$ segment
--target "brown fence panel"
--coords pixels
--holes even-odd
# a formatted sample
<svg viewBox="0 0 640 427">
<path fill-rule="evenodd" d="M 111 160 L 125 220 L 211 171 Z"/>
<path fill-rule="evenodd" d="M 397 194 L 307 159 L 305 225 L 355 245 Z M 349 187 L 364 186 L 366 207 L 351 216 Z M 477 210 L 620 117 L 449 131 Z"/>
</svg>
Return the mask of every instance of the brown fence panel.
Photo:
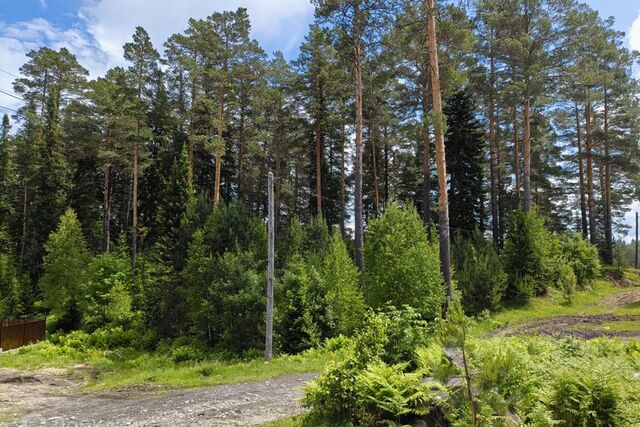
<svg viewBox="0 0 640 427">
<path fill-rule="evenodd" d="M 10 320 L 0 321 L 0 347 L 4 351 L 18 348 L 24 345 L 40 341 L 45 338 L 46 324 L 45 320 L 25 319 L 20 319 L 16 320 Z"/>
</svg>

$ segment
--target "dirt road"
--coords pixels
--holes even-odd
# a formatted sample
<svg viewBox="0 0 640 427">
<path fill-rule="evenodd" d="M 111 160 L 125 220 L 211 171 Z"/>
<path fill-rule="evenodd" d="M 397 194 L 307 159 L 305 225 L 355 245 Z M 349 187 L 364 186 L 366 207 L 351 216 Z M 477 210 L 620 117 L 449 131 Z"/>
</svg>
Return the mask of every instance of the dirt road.
<svg viewBox="0 0 640 427">
<path fill-rule="evenodd" d="M 0 368 L 0 413 L 5 420 L 13 419 L 10 426 L 159 426 L 257 426 L 303 412 L 303 407 L 295 400 L 302 396 L 302 387 L 313 378 L 313 374 L 283 377 L 263 382 L 235 384 L 190 390 L 172 390 L 157 392 L 128 390 L 103 393 L 82 393 L 79 384 L 56 370 L 44 370 L 26 375 L 19 371 Z"/>
</svg>

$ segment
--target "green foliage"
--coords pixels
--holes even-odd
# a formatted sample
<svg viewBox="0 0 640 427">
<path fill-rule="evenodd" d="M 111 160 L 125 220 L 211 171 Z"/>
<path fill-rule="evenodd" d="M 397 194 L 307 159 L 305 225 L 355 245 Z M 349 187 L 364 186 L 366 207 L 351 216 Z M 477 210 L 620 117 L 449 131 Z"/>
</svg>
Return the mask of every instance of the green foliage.
<svg viewBox="0 0 640 427">
<path fill-rule="evenodd" d="M 128 253 L 122 245 L 117 245 L 112 251 L 95 256 L 87 267 L 87 279 L 84 289 L 85 295 L 81 302 L 84 324 L 90 331 L 107 325 L 127 325 L 132 328 L 130 322 L 134 314 L 132 308 L 134 289 L 134 277 Z"/>
<path fill-rule="evenodd" d="M 544 224 L 544 218 L 534 210 L 529 213 L 517 211 L 510 216 L 504 250 L 502 254 L 505 270 L 509 277 L 505 298 L 509 301 L 519 303 L 525 303 L 533 295 L 544 294 L 549 284 L 544 280 L 545 264 L 548 260 L 550 251 L 549 244 L 551 237 Z"/>
<path fill-rule="evenodd" d="M 360 379 L 360 375 L 366 375 L 367 367 L 374 362 L 384 371 L 386 365 L 394 365 L 388 369 L 394 370 L 397 375 L 387 384 L 388 388 L 396 397 L 384 401 L 389 405 L 407 406 L 402 412 L 408 411 L 410 402 L 420 406 L 426 400 L 421 396 L 396 388 L 407 382 L 418 388 L 422 387 L 416 383 L 418 376 L 402 376 L 400 365 L 405 369 L 416 368 L 411 363 L 417 347 L 425 343 L 427 335 L 426 323 L 420 319 L 420 314 L 410 307 L 406 307 L 402 310 L 391 308 L 384 312 L 367 314 L 363 325 L 356 333 L 351 344 L 346 350 L 346 355 L 343 360 L 330 364 L 322 375 L 307 387 L 304 403 L 317 415 L 335 421 L 345 420 L 355 422 L 367 423 L 378 420 L 381 414 L 379 409 L 373 408 L 372 399 L 384 399 L 381 394 L 368 388 L 379 379 L 369 376 L 365 379 Z M 394 417 L 402 414 L 385 414 Z"/>
<path fill-rule="evenodd" d="M 425 318 L 435 318 L 444 300 L 444 289 L 440 270 L 437 246 L 428 242 L 420 217 L 412 206 L 402 207 L 394 203 L 388 205 L 381 219 L 372 220 L 369 226 L 364 251 L 364 257 L 366 266 L 364 279 L 365 285 L 365 299 L 373 308 L 379 308 L 388 304 L 397 306 L 408 305 L 412 306 Z"/>
<path fill-rule="evenodd" d="M 76 310 L 78 302 L 84 294 L 83 287 L 86 277 L 86 266 L 91 258 L 78 220 L 74 211 L 70 208 L 62 216 L 57 230 L 50 235 L 45 247 L 47 254 L 44 259 L 44 274 L 40 281 L 40 286 L 44 294 L 44 302 L 46 306 L 53 314 L 62 316 L 73 308 Z"/>
<path fill-rule="evenodd" d="M 447 152 L 456 154 L 446 156 L 447 172 L 450 176 L 450 186 L 448 191 L 450 224 L 451 229 L 469 238 L 475 229 L 482 226 L 484 219 L 484 195 L 485 132 L 479 122 L 471 93 L 460 91 L 448 98 L 444 111 L 447 125 L 445 134 Z"/>
<path fill-rule="evenodd" d="M 567 233 L 561 236 L 562 253 L 573 269 L 577 280 L 577 284 L 578 288 L 583 289 L 591 285 L 594 279 L 597 278 L 600 272 L 600 263 L 597 248 L 589 243 L 583 236 L 578 233 Z"/>
<path fill-rule="evenodd" d="M 361 324 L 365 313 L 365 305 L 362 293 L 359 288 L 359 272 L 349 254 L 342 238 L 338 232 L 334 231 L 321 271 L 321 278 L 323 287 L 326 291 L 326 296 L 328 307 L 335 319 L 335 333 L 349 335 Z"/>
<path fill-rule="evenodd" d="M 22 305 L 21 297 L 22 291 L 21 279 L 17 270 L 12 257 L 8 254 L 0 253 L 0 318 L 11 318 L 16 317 L 21 313 Z"/>
<path fill-rule="evenodd" d="M 548 277 L 551 285 L 562 292 L 564 298 L 567 303 L 571 303 L 576 290 L 577 282 L 576 275 L 571 265 L 563 257 L 554 257 L 551 261 L 549 267 L 548 265 L 549 271 Z"/>
<path fill-rule="evenodd" d="M 329 335 L 329 313 L 327 307 L 325 289 L 321 286 L 320 279 L 314 267 L 307 264 L 300 258 L 294 258 L 283 275 L 279 289 L 281 296 L 277 298 L 280 302 L 276 310 L 276 323 L 280 348 L 284 353 L 293 354 L 319 345 L 322 339 Z"/>
<path fill-rule="evenodd" d="M 503 268 L 502 263 L 491 242 L 487 241 L 477 229 L 470 239 L 464 239 L 459 234 L 454 242 L 453 249 L 454 272 L 458 287 L 461 293 L 462 305 L 466 313 L 470 315 L 476 315 L 485 310 L 499 310 L 507 282 L 507 276 Z"/>
</svg>

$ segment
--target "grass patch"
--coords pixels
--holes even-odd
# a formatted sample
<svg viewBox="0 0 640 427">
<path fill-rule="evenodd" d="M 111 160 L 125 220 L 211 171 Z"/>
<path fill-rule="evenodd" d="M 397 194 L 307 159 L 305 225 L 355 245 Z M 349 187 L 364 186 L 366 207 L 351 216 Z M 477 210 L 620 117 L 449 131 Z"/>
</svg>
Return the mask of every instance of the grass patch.
<svg viewBox="0 0 640 427">
<path fill-rule="evenodd" d="M 8 412 L 0 411 L 0 424 L 16 422 L 20 417 L 20 414 L 13 412 Z"/>
<path fill-rule="evenodd" d="M 261 381 L 281 376 L 321 371 L 328 362 L 340 355 L 320 349 L 308 351 L 294 356 L 285 355 L 275 358 L 270 362 L 259 359 L 234 361 L 210 360 L 175 363 L 168 357 L 149 354 L 111 356 L 94 364 L 95 371 L 92 376 L 96 379 L 89 379 L 88 389 L 94 390 L 153 385 L 174 388 L 190 388 L 244 382 Z"/>
<path fill-rule="evenodd" d="M 170 356 L 131 350 L 104 351 L 94 350 L 79 351 L 67 347 L 55 346 L 47 341 L 21 349 L 18 353 L 0 356 L 0 367 L 24 370 L 33 370 L 50 367 L 65 368 L 86 381 L 86 388 L 90 390 L 100 390 L 118 388 L 145 387 L 190 388 L 242 382 L 260 381 L 282 376 L 321 371 L 328 362 L 340 357 L 340 353 L 321 349 L 310 350 L 297 355 L 285 355 L 274 358 L 269 364 L 262 359 L 227 360 L 207 359 L 200 361 L 191 361 L 176 363 Z M 81 365 L 84 369 L 74 369 Z"/>
<path fill-rule="evenodd" d="M 341 422 L 329 421 L 320 420 L 313 416 L 309 414 L 303 414 L 275 421 L 264 426 L 265 427 L 347 427 L 351 424 Z"/>
<path fill-rule="evenodd" d="M 618 321 L 616 322 L 606 322 L 601 325 L 601 329 L 606 330 L 617 332 L 640 332 L 640 322 L 636 321 Z"/>
<path fill-rule="evenodd" d="M 506 326 L 512 326 L 527 323 L 539 319 L 559 316 L 603 314 L 609 312 L 616 314 L 640 314 L 640 303 L 617 308 L 613 308 L 607 305 L 600 303 L 603 298 L 623 292 L 627 292 L 631 289 L 618 287 L 604 278 L 600 278 L 594 281 L 591 289 L 577 292 L 571 305 L 566 303 L 561 293 L 553 289 L 549 290 L 549 295 L 545 296 L 532 298 L 527 305 L 520 307 L 507 308 L 491 315 L 485 319 L 481 319 L 474 328 L 474 335 L 481 336 L 499 327 Z"/>
</svg>

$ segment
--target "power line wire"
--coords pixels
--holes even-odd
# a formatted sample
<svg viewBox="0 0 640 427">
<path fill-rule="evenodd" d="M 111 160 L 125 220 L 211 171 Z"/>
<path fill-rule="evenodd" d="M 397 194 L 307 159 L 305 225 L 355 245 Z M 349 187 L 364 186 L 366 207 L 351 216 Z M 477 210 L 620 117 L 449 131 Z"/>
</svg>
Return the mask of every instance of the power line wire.
<svg viewBox="0 0 640 427">
<path fill-rule="evenodd" d="M 8 110 L 18 113 L 18 111 L 12 108 L 7 107 L 0 105 L 0 108 L 7 110 Z"/>
<path fill-rule="evenodd" d="M 21 77 L 17 75 L 5 70 L 0 68 L 0 72 L 2 72 L 11 76 L 18 78 L 19 78 Z"/>
<path fill-rule="evenodd" d="M 25 100 L 21 97 L 15 94 L 1 88 L 0 89 L 0 93 L 1 93 L 19 100 L 23 101 Z"/>
</svg>

